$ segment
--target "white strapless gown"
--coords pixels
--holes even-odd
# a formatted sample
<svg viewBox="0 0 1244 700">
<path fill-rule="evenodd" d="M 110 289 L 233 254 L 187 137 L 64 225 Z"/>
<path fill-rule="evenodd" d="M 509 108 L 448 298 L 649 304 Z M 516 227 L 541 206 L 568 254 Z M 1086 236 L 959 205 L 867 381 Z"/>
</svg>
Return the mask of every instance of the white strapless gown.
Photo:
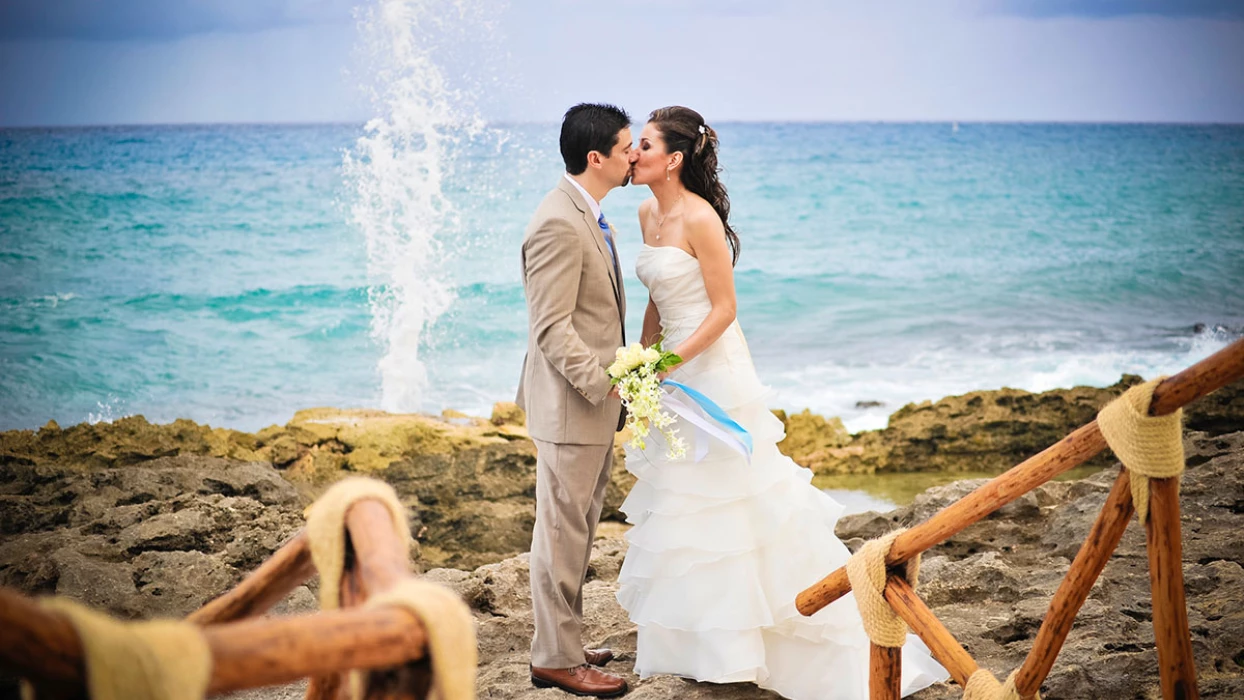
<svg viewBox="0 0 1244 700">
<path fill-rule="evenodd" d="M 759 381 L 744 337 L 736 322 L 709 349 L 677 369 L 670 378 L 705 393 L 753 436 L 752 462 L 723 442 L 680 421 L 680 436 L 688 442 L 687 457 L 673 462 L 666 457 L 667 445 L 654 430 L 646 450 L 627 449 L 626 467 L 638 480 L 621 508 L 634 527 L 627 532 L 629 549 L 619 575 L 618 599 L 638 628 L 637 675 L 669 674 L 718 683 L 750 681 L 793 700 L 860 699 L 868 698 L 869 643 L 851 594 L 808 618 L 796 612 L 795 595 L 846 562 L 850 553 L 833 532 L 843 507 L 810 483 L 812 474 L 777 451 L 784 427 L 765 405 L 766 388 Z M 697 260 L 679 248 L 645 246 L 638 259 L 637 272 L 660 311 L 666 348 L 673 349 L 699 326 L 711 307 Z M 903 652 L 903 695 L 949 677 L 916 636 L 911 634 Z"/>
</svg>

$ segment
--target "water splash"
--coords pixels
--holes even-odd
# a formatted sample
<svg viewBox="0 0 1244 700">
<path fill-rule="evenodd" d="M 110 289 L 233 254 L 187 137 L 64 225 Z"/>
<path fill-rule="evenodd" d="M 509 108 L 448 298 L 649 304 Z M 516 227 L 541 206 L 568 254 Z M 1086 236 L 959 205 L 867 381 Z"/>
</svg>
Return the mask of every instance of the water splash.
<svg viewBox="0 0 1244 700">
<path fill-rule="evenodd" d="M 453 303 L 452 288 L 442 272 L 445 252 L 441 241 L 460 228 L 461 215 L 445 192 L 456 152 L 463 141 L 484 129 L 475 104 L 476 67 L 463 56 L 478 57 L 478 51 L 463 51 L 491 35 L 496 6 L 464 0 L 384 0 L 358 11 L 360 46 L 370 67 L 370 97 L 378 115 L 366 124 L 365 133 L 343 157 L 344 172 L 353 192 L 348 218 L 363 234 L 367 245 L 372 338 L 384 349 L 378 367 L 381 380 L 381 408 L 396 412 L 417 410 L 428 381 L 427 368 L 419 356 L 426 329 Z"/>
<path fill-rule="evenodd" d="M 99 412 L 88 412 L 86 422 L 91 425 L 95 425 L 101 423 L 110 424 L 119 419 L 130 416 L 125 407 L 126 401 L 113 394 L 109 394 L 107 401 L 97 401 L 96 404 Z"/>
</svg>

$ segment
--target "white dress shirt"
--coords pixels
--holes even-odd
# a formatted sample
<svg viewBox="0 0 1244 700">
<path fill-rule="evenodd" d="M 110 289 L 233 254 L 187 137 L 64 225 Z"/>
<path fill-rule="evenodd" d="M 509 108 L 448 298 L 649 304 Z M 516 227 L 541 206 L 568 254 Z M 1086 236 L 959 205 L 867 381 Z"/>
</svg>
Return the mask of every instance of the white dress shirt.
<svg viewBox="0 0 1244 700">
<path fill-rule="evenodd" d="M 599 221 L 602 215 L 602 212 L 599 204 L 575 178 L 568 173 L 565 173 L 564 176 L 583 196 L 587 202 L 593 214 L 595 220 Z"/>
</svg>

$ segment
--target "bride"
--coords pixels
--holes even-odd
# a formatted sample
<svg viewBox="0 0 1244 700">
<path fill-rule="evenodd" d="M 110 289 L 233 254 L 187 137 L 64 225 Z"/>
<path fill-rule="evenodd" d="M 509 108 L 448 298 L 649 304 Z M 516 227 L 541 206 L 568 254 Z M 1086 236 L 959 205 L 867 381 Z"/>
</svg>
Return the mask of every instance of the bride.
<svg viewBox="0 0 1244 700">
<path fill-rule="evenodd" d="M 784 427 L 765 407 L 765 388 L 758 379 L 736 313 L 733 267 L 739 256 L 739 238 L 729 224 L 729 200 L 718 175 L 718 137 L 697 112 L 678 106 L 654 110 L 643 130 L 634 159 L 632 182 L 649 186 L 653 194 L 638 210 L 644 242 L 636 272 L 650 293 L 641 336 L 645 345 L 658 341 L 685 359 L 669 377 L 709 397 L 750 433 L 754 446 L 751 456 L 681 420 L 678 426 L 687 446 L 685 458 L 670 460 L 666 444 L 654 430 L 644 450 L 628 450 L 626 466 L 638 480 L 622 507 L 633 527 L 627 534 L 629 549 L 619 576 L 618 599 L 638 628 L 637 675 L 669 674 L 718 683 L 750 681 L 792 699 L 868 697 L 869 644 L 852 596 L 846 596 L 808 619 L 795 610 L 796 594 L 845 562 L 850 554 L 833 532 L 842 507 L 810 483 L 811 473 L 777 451 Z M 903 654 L 903 695 L 948 677 L 915 636 L 909 635 Z"/>
</svg>

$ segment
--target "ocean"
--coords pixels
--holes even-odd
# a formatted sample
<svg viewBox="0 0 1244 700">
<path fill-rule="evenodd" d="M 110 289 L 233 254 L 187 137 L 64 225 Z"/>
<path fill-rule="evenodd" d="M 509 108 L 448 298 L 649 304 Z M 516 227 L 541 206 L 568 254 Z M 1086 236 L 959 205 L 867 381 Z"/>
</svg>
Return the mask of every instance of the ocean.
<svg viewBox="0 0 1244 700">
<path fill-rule="evenodd" d="M 160 126 L 0 130 L 0 429 L 35 428 L 53 419 L 63 425 L 141 414 L 158 423 L 180 418 L 249 431 L 288 420 L 298 408 L 326 406 L 488 415 L 493 402 L 513 399 L 526 342 L 526 315 L 519 270 L 519 246 L 529 215 L 560 175 L 556 124 L 492 125 L 405 141 L 358 124 Z M 1244 126 L 1044 124 L 716 124 L 742 254 L 736 271 L 739 317 L 763 379 L 775 389 L 774 407 L 840 416 L 852 430 L 878 428 L 904 403 L 1005 386 L 1037 391 L 1080 384 L 1108 386 L 1126 372 L 1148 376 L 1177 371 L 1244 335 Z M 633 337 L 637 335 L 647 297 L 632 268 L 641 243 L 635 213 L 646 187 L 613 191 L 601 204 L 618 231 Z"/>
</svg>

